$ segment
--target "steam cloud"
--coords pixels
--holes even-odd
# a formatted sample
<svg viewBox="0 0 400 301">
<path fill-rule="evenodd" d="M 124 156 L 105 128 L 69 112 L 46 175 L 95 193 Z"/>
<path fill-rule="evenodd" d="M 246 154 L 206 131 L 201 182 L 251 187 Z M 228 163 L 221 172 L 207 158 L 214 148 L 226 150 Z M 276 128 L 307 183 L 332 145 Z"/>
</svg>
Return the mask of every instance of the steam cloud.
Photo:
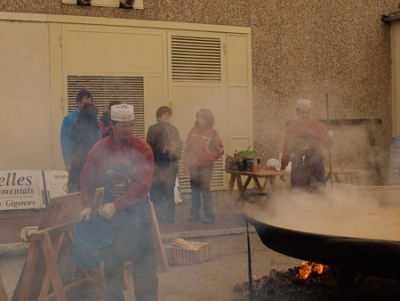
<svg viewBox="0 0 400 301">
<path fill-rule="evenodd" d="M 266 201 L 264 204 L 255 204 L 246 209 L 247 215 L 266 224 L 293 230 L 337 236 L 357 238 L 400 241 L 400 202 L 396 196 L 396 192 L 368 192 L 351 185 L 335 185 L 331 190 L 324 194 L 310 194 L 298 191 L 284 191 Z"/>
</svg>

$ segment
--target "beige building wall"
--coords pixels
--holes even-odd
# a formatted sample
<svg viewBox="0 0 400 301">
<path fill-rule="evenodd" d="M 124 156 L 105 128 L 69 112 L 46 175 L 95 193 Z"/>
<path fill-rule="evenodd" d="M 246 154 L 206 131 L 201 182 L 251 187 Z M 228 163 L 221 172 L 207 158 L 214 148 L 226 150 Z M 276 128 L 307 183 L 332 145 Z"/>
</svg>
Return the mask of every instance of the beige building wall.
<svg viewBox="0 0 400 301">
<path fill-rule="evenodd" d="M 47 41 L 39 41 L 42 48 L 28 47 L 36 41 L 25 40 L 24 28 L 15 28 L 10 32 L 12 49 L 3 49 L 4 53 L 14 53 L 18 55 L 10 59 L 10 65 L 18 64 L 18 56 L 27 49 L 30 59 L 22 66 L 28 70 L 35 69 L 36 58 L 44 57 L 47 62 L 47 97 L 39 104 L 32 104 L 39 108 L 43 106 L 48 109 L 48 115 L 39 114 L 48 124 L 31 124 L 27 118 L 20 121 L 19 126 L 23 128 L 29 127 L 30 131 L 22 132 L 20 141 L 26 141 L 32 148 L 19 148 L 14 145 L 3 152 L 4 162 L 0 156 L 1 170 L 12 170 L 19 169 L 60 170 L 64 169 L 60 146 L 60 128 L 63 117 L 75 107 L 73 99 L 77 95 L 68 93 L 68 76 L 129 77 L 144 77 L 144 128 L 146 129 L 155 122 L 155 111 L 162 105 L 170 105 L 174 111 L 173 123 L 179 128 L 183 141 L 194 124 L 196 112 L 204 107 L 210 108 L 216 116 L 215 126 L 224 139 L 225 148 L 227 152 L 233 153 L 234 149 L 243 149 L 252 144 L 251 75 L 251 63 L 250 32 L 248 28 L 221 26 L 208 27 L 171 22 L 151 22 L 91 17 L 10 13 L 0 12 L 0 31 L 7 32 L 13 23 L 24 24 L 31 29 L 28 34 L 32 37 L 39 36 L 37 24 L 45 27 Z M 178 81 L 172 79 L 171 68 L 172 37 L 183 35 L 192 38 L 206 37 L 216 39 L 220 51 L 221 80 L 214 82 L 210 81 Z M 217 165 L 215 186 L 221 189 L 225 184 L 221 161 Z M 19 168 L 16 163 L 19 157 L 27 157 L 28 153 L 32 157 L 46 158 L 46 165 L 37 160 L 33 162 L 23 162 Z M 14 111 L 7 107 L 3 111 L 5 123 L 13 123 Z M 4 88 L 10 93 L 10 98 L 17 97 L 18 82 Z M 45 135 L 47 144 L 37 144 L 32 132 Z M 33 108 L 22 107 L 19 115 L 29 114 Z M 235 124 L 241 127 L 239 132 L 227 119 L 236 120 Z M 94 96 L 95 104 L 98 97 L 105 97 L 104 91 Z M 7 73 L 1 73 L 0 77 L 8 77 Z M 30 90 L 18 92 L 28 94 Z M 248 105 L 243 110 L 242 104 Z M 19 68 L 17 72 L 25 72 Z M 15 129 L 10 129 L 11 134 Z"/>
<path fill-rule="evenodd" d="M 196 23 L 208 25 L 250 26 L 252 35 L 253 119 L 254 146 L 263 160 L 278 156 L 282 146 L 284 126 L 288 120 L 296 118 L 293 104 L 297 98 L 310 98 L 313 102 L 313 116 L 319 119 L 326 119 L 326 95 L 328 95 L 330 106 L 330 119 L 337 120 L 380 119 L 382 123 L 372 124 L 372 141 L 364 124 L 331 125 L 337 140 L 331 153 L 334 166 L 346 160 L 351 168 L 364 168 L 370 171 L 370 177 L 375 178 L 377 164 L 385 171 L 389 163 L 389 152 L 392 133 L 392 123 L 390 26 L 380 21 L 381 15 L 398 10 L 398 1 L 393 0 L 371 1 L 322 1 L 318 0 L 282 1 L 178 0 L 174 1 L 144 0 L 144 10 L 126 10 L 115 8 L 85 7 L 62 5 L 60 0 L 15 1 L 11 0 L 3 0 L 0 4 L 0 11 L 27 12 L 51 14 L 78 15 L 147 20 Z"/>
<path fill-rule="evenodd" d="M 8 22 L 0 21 L 0 110 L 1 114 L 0 123 L 1 133 L 0 154 L 1 170 L 27 170 L 25 166 L 29 166 L 29 170 L 46 170 L 51 168 L 51 161 L 49 157 L 49 153 L 51 142 L 51 111 L 50 83 L 49 48 L 49 30 L 47 25 L 38 23 Z"/>
<path fill-rule="evenodd" d="M 392 116 L 393 124 L 392 131 L 393 135 L 400 135 L 400 116 L 397 114 L 400 114 L 400 101 L 396 101 L 396 99 L 400 99 L 400 21 L 396 20 L 391 23 L 391 38 L 392 60 L 392 99 L 394 100 L 392 103 Z"/>
</svg>

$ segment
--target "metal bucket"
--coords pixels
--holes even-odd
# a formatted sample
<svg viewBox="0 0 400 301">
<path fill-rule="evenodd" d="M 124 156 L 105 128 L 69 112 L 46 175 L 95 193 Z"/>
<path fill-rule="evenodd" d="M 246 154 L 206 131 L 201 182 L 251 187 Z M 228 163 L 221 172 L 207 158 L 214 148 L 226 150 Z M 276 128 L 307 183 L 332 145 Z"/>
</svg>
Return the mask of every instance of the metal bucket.
<svg viewBox="0 0 400 301">
<path fill-rule="evenodd" d="M 110 244 L 113 238 L 113 232 L 109 225 L 98 219 L 91 219 L 87 221 L 83 220 L 78 222 L 74 227 L 75 240 L 73 248 L 73 257 L 76 264 L 80 267 L 86 269 L 93 269 L 98 267 L 103 260 L 105 248 Z"/>
</svg>

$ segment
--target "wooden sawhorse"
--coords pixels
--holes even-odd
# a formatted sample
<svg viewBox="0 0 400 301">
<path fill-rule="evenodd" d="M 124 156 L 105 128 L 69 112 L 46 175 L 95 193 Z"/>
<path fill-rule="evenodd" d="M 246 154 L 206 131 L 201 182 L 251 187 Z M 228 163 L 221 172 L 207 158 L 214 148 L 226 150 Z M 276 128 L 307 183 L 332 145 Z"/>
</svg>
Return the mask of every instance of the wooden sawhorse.
<svg viewBox="0 0 400 301">
<path fill-rule="evenodd" d="M 11 301 L 46 301 L 53 299 L 60 301 L 67 301 L 66 293 L 78 287 L 97 285 L 104 288 L 104 279 L 102 267 L 89 271 L 79 268 L 74 264 L 72 255 L 73 249 L 74 237 L 73 230 L 79 214 L 83 208 L 81 202 L 79 193 L 75 193 L 52 199 L 47 208 L 38 231 L 32 234 L 29 248 L 27 258 Z M 152 202 L 150 202 L 153 217 L 154 233 L 157 256 L 160 264 L 163 271 L 167 271 L 169 267 L 158 226 L 158 223 L 154 213 Z M 96 198 L 96 203 L 102 203 L 103 192 L 99 189 Z"/>
</svg>

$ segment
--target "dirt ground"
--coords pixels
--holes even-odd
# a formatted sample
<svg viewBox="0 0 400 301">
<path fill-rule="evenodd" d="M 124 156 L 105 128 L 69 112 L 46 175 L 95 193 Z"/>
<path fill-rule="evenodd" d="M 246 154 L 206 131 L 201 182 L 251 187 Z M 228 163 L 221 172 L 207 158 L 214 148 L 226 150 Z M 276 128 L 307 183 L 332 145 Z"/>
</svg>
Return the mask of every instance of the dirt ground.
<svg viewBox="0 0 400 301">
<path fill-rule="evenodd" d="M 159 271 L 159 301 L 185 301 L 189 300 L 198 301 L 216 300 L 221 301 L 246 301 L 249 297 L 233 291 L 235 285 L 242 284 L 248 280 L 247 238 L 244 232 L 243 234 L 220 236 L 197 239 L 195 241 L 210 243 L 212 260 L 201 263 L 189 265 L 179 265 L 171 266 L 168 272 Z M 253 275 L 258 278 L 269 274 L 271 269 L 284 270 L 300 265 L 301 261 L 277 253 L 264 246 L 256 234 L 252 233 L 250 239 L 251 243 L 252 267 Z M 24 257 L 9 257 L 0 261 L 0 273 L 10 300 L 15 287 L 25 259 Z M 69 298 L 70 300 L 91 301 L 103 301 L 101 291 L 97 289 L 87 289 L 74 292 Z M 134 292 L 130 281 L 130 288 L 125 291 L 126 301 L 135 301 Z"/>
<path fill-rule="evenodd" d="M 200 221 L 192 224 L 187 221 L 190 206 L 186 202 L 178 206 L 175 224 L 161 224 L 160 229 L 163 237 L 178 233 L 205 233 L 205 235 L 190 238 L 190 240 L 210 243 L 212 260 L 197 264 L 171 266 L 167 272 L 159 271 L 159 301 L 245 301 L 249 300 L 249 296 L 233 290 L 248 282 L 248 265 L 247 242 L 243 219 L 240 213 L 223 210 L 218 210 L 217 224 L 205 225 Z M 314 301 L 318 300 L 335 301 L 341 300 L 352 301 L 397 301 L 400 294 L 400 281 L 389 281 L 368 277 L 362 281 L 357 290 L 357 294 L 343 298 L 335 293 L 339 290 L 335 284 L 329 289 L 325 283 L 317 278 L 315 288 L 294 287 L 284 276 L 280 286 L 268 289 L 271 294 L 267 297 L 256 300 L 283 301 Z M 302 265 L 302 260 L 289 257 L 273 251 L 262 244 L 258 236 L 252 227 L 251 240 L 252 274 L 254 279 L 259 279 L 264 276 L 268 276 L 270 280 L 275 281 L 269 274 L 276 274 L 275 270 L 284 273 Z M 10 299 L 17 284 L 26 256 L 0 256 L 0 274 L 3 280 L 8 297 Z M 68 297 L 68 301 L 104 301 L 101 289 L 97 288 L 87 288 L 71 292 Z M 131 278 L 128 289 L 125 291 L 126 301 L 135 301 Z M 223 234 L 215 235 L 214 230 L 225 231 L 231 235 Z M 290 293 L 290 297 L 286 296 L 284 292 Z M 241 229 L 233 232 L 232 229 Z"/>
<path fill-rule="evenodd" d="M 254 288 L 254 301 L 318 301 L 322 300 L 331 301 L 397 301 L 400 294 L 400 281 L 373 277 L 364 277 L 350 293 L 343 294 L 331 273 L 324 273 L 325 276 L 316 276 L 306 281 L 299 281 L 294 275 L 302 264 L 301 260 L 285 256 L 269 249 L 262 244 L 257 234 L 253 232 L 250 234 L 252 271 Z M 196 264 L 171 266 L 167 272 L 163 272 L 159 268 L 159 301 L 251 301 L 245 288 L 248 282 L 248 269 L 247 238 L 244 232 L 240 234 L 191 239 L 200 242 L 208 242 L 211 246 L 212 260 Z M 25 256 L 15 256 L 13 257 L 2 257 L 0 263 L 0 274 L 3 279 L 7 294 L 10 301 L 25 260 Z M 102 291 L 99 287 L 76 290 L 68 294 L 68 301 L 104 301 Z M 128 288 L 125 292 L 126 301 L 135 301 L 130 275 L 129 277 Z"/>
</svg>

